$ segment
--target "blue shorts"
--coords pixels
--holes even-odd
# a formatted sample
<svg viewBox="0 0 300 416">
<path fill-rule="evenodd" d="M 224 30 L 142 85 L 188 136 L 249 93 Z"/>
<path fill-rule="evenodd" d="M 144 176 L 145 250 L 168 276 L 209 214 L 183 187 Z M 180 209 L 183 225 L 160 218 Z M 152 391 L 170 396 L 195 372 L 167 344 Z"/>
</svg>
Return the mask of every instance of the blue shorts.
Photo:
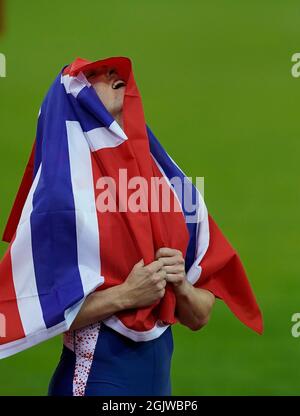
<svg viewBox="0 0 300 416">
<path fill-rule="evenodd" d="M 160 396 L 171 395 L 170 371 L 173 348 L 173 340 L 171 327 L 167 328 L 164 333 L 156 339 L 150 341 L 136 342 L 120 334 L 103 323 L 98 323 L 80 330 L 66 333 L 62 352 L 59 363 L 50 382 L 48 395 L 53 396 L 136 396 L 142 395 L 149 396 Z"/>
</svg>

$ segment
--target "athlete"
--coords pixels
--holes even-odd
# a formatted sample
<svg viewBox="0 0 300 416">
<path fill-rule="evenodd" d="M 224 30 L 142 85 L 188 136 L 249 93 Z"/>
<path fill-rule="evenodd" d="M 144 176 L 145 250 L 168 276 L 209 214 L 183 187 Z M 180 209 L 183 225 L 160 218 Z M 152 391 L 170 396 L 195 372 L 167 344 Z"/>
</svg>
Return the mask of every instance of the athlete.
<svg viewBox="0 0 300 416">
<path fill-rule="evenodd" d="M 178 322 L 195 332 L 208 324 L 216 298 L 222 299 L 239 320 L 258 333 L 263 333 L 262 316 L 238 255 L 209 214 L 201 194 L 163 147 L 146 124 L 140 95 L 134 79 L 131 62 L 128 58 L 116 57 L 93 62 L 79 58 L 62 69 L 50 88 L 40 108 L 35 143 L 2 239 L 10 244 L 0 264 L 0 309 L 7 321 L 6 337 L 0 337 L 0 359 L 10 356 L 59 334 L 63 334 L 63 345 L 60 360 L 50 382 L 48 394 L 52 396 L 84 396 L 133 395 L 158 396 L 171 395 L 170 369 L 173 351 L 172 325 Z M 125 184 L 119 173 L 125 171 L 127 176 Z M 166 199 L 170 204 L 166 210 Z"/>
<path fill-rule="evenodd" d="M 88 296 L 70 329 L 64 336 L 64 345 L 61 359 L 50 384 L 49 395 L 171 395 L 170 370 L 173 347 L 171 326 L 159 337 L 153 340 L 136 342 L 118 333 L 100 321 L 122 310 L 145 307 L 163 298 L 167 281 L 172 284 L 176 295 L 176 311 L 179 322 L 195 331 L 207 324 L 215 299 L 213 293 L 207 290 L 195 287 L 186 279 L 184 258 L 179 250 L 163 247 L 156 252 L 156 260 L 145 266 L 143 260 L 137 262 L 123 284 L 95 292 Z M 94 88 L 102 102 L 123 129 L 123 121 L 122 117 L 125 83 L 120 77 L 116 68 L 103 66 L 97 70 L 86 74 L 87 78 Z"/>
</svg>

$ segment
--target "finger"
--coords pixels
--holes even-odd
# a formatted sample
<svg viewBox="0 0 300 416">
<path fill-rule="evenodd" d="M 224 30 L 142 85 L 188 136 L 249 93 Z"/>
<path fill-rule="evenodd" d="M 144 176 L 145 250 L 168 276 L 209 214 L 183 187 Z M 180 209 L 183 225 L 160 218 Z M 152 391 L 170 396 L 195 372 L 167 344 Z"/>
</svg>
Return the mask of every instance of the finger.
<svg viewBox="0 0 300 416">
<path fill-rule="evenodd" d="M 162 279 L 161 281 L 157 282 L 157 287 L 159 290 L 164 289 L 167 283 L 166 279 Z"/>
<path fill-rule="evenodd" d="M 165 293 L 165 289 L 162 289 L 159 293 L 159 298 L 163 298 L 163 297 Z"/>
<path fill-rule="evenodd" d="M 163 287 L 164 289 L 166 287 L 167 283 L 166 279 L 163 279 L 161 282 L 161 284 Z"/>
<path fill-rule="evenodd" d="M 167 272 L 165 270 L 161 270 L 156 273 L 154 275 L 155 280 L 162 281 L 160 280 L 165 280 L 167 276 Z"/>
<path fill-rule="evenodd" d="M 163 262 L 159 259 L 151 263 L 146 266 L 145 267 L 146 270 L 152 274 L 157 272 L 162 268 L 163 264 Z"/>
<path fill-rule="evenodd" d="M 167 276 L 167 271 L 166 271 L 162 269 L 159 273 L 161 274 L 163 280 L 164 279 L 165 280 Z"/>
<path fill-rule="evenodd" d="M 161 247 L 163 248 L 158 249 L 156 253 L 156 257 L 157 259 L 161 257 L 168 257 L 172 256 L 181 255 L 182 257 L 182 252 L 179 250 L 166 247 Z"/>
<path fill-rule="evenodd" d="M 184 273 L 185 269 L 183 264 L 177 265 L 179 264 L 174 264 L 176 265 L 171 265 L 163 266 L 163 270 L 164 270 L 169 274 L 171 274 Z"/>
<path fill-rule="evenodd" d="M 184 264 L 184 257 L 183 259 L 182 255 L 174 255 L 176 256 L 168 257 L 160 257 L 160 259 L 163 263 L 165 265 L 169 265 Z"/>
<path fill-rule="evenodd" d="M 183 274 L 167 274 L 166 281 L 170 283 L 178 283 L 183 281 L 184 279 L 185 278 Z"/>
</svg>

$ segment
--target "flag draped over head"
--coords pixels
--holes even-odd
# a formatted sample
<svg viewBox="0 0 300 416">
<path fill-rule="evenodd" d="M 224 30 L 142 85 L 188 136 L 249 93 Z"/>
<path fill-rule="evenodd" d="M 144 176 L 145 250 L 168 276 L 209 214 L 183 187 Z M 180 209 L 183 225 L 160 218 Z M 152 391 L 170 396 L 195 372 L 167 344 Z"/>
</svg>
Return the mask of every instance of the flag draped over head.
<svg viewBox="0 0 300 416">
<path fill-rule="evenodd" d="M 52 85 L 42 104 L 38 120 L 36 140 L 18 193 L 4 233 L 4 240 L 10 243 L 0 266 L 0 311 L 6 318 L 6 336 L 0 339 L 0 357 L 8 356 L 68 330 L 87 296 L 95 290 L 102 290 L 123 283 L 134 266 L 142 257 L 146 265 L 154 260 L 156 251 L 162 246 L 180 250 L 185 258 L 187 278 L 194 286 L 209 290 L 224 301 L 239 319 L 257 332 L 262 332 L 262 318 L 238 255 L 225 238 L 211 217 L 199 192 L 165 150 L 145 123 L 141 99 L 134 79 L 130 60 L 126 58 L 110 58 L 95 62 L 78 59 L 63 69 Z M 171 284 L 167 284 L 164 298 L 148 307 L 123 311 L 105 319 L 105 323 L 120 333 L 136 341 L 146 341 L 156 338 L 170 325 L 176 322 L 176 300 Z M 123 129 L 104 106 L 85 74 L 104 65 L 115 67 L 126 82 L 123 110 Z M 101 183 L 103 178 L 110 178 L 116 186 L 105 195 L 111 201 L 120 203 L 117 209 L 98 209 L 104 190 Z M 170 209 L 164 210 L 161 203 L 163 198 L 160 186 L 153 184 L 153 178 L 159 179 L 161 185 L 169 190 Z M 133 210 L 123 206 L 131 199 L 145 200 L 147 209 Z M 128 183 L 138 177 L 144 180 L 136 199 L 137 189 L 128 186 L 126 198 L 121 197 Z M 154 198 L 158 203 L 158 210 L 149 209 Z M 179 186 L 173 186 L 173 177 L 179 178 Z M 120 175 L 121 169 L 127 179 L 125 185 Z M 151 188 L 151 198 L 144 198 Z M 183 205 L 181 195 L 184 190 L 185 194 Z"/>
</svg>

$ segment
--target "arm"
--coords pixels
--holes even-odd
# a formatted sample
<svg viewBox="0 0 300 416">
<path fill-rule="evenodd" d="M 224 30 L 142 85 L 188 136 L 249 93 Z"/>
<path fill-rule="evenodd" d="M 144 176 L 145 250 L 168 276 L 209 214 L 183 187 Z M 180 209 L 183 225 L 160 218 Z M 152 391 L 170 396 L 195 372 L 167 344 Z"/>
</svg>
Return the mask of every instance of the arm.
<svg viewBox="0 0 300 416">
<path fill-rule="evenodd" d="M 185 279 L 181 285 L 174 287 L 177 302 L 176 307 L 176 311 L 178 319 L 182 324 L 186 326 L 195 331 L 200 329 L 208 323 L 215 300 L 214 295 L 210 292 L 204 289 L 196 288 L 190 283 Z"/>
<path fill-rule="evenodd" d="M 75 330 L 104 319 L 111 315 L 116 313 L 126 308 L 126 300 L 124 294 L 124 289 L 122 285 L 109 288 L 102 291 L 97 291 L 89 295 L 84 302 L 80 310 L 72 324 L 69 330 Z"/>
<path fill-rule="evenodd" d="M 165 278 L 166 273 L 161 270 L 163 265 L 162 261 L 157 260 L 144 267 L 143 259 L 135 265 L 124 283 L 101 291 L 97 291 L 89 295 L 86 299 L 71 326 L 69 330 L 75 330 L 88 325 L 102 320 L 122 310 L 147 306 L 153 303 L 164 296 L 166 283 Z"/>
<path fill-rule="evenodd" d="M 162 260 L 164 264 L 163 268 L 167 273 L 166 280 L 173 284 L 174 290 L 176 297 L 176 312 L 179 322 L 193 330 L 198 330 L 208 323 L 215 300 L 214 295 L 209 291 L 195 287 L 187 281 L 185 271 L 184 260 L 180 251 L 168 248 L 160 248 L 156 254 L 156 258 Z"/>
</svg>

